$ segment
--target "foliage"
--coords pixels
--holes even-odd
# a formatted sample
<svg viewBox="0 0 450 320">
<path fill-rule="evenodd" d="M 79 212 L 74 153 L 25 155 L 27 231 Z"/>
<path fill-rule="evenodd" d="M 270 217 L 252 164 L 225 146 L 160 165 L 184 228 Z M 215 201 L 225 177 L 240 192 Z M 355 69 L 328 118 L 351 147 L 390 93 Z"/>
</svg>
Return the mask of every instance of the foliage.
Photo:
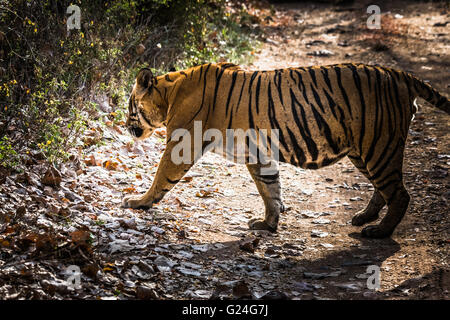
<svg viewBox="0 0 450 320">
<path fill-rule="evenodd" d="M 124 108 L 130 87 L 138 70 L 144 66 L 152 67 L 156 73 L 163 73 L 173 67 L 184 68 L 200 63 L 223 60 L 239 63 L 250 56 L 251 48 L 255 43 L 249 29 L 239 24 L 238 13 L 230 13 L 228 1 L 189 0 L 91 1 L 48 0 L 44 1 L 28 0 L 0 1 L 0 109 L 1 165 L 6 166 L 4 160 L 31 150 L 38 151 L 50 162 L 57 163 L 67 158 L 73 147 L 84 147 L 79 138 L 92 121 L 102 119 L 104 115 L 113 116 L 113 120 L 119 123 L 124 119 Z M 67 30 L 67 9 L 72 3 L 81 7 L 81 29 Z M 112 111 L 100 108 L 98 97 L 106 96 Z M 15 166 L 20 162 L 14 161 L 8 166 Z"/>
</svg>

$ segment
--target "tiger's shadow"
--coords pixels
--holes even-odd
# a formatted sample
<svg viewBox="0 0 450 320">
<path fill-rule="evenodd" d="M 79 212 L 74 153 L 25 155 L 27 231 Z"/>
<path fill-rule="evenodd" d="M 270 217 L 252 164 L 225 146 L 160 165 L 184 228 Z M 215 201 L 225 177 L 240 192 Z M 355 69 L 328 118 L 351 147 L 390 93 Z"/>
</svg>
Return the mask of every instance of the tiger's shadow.
<svg viewBox="0 0 450 320">
<path fill-rule="evenodd" d="M 351 233 L 349 236 L 360 241 L 360 244 L 340 249 L 335 247 L 331 250 L 318 246 L 313 255 L 303 253 L 294 256 L 286 255 L 282 248 L 274 253 L 270 241 L 262 238 L 254 251 L 271 252 L 271 254 L 257 254 L 244 251 L 240 248 L 242 240 L 223 242 L 212 242 L 207 245 L 214 247 L 223 247 L 219 250 L 209 250 L 193 259 L 197 263 L 212 263 L 218 265 L 226 263 L 229 267 L 225 281 L 245 279 L 250 283 L 255 279 L 255 284 L 259 281 L 278 283 L 283 282 L 284 289 L 289 289 L 289 283 L 312 283 L 324 285 L 324 287 L 333 286 L 337 283 L 347 283 L 358 282 L 363 285 L 360 290 L 369 290 L 365 287 L 367 279 L 359 278 L 363 273 L 369 275 L 367 268 L 372 265 L 380 267 L 384 261 L 400 250 L 400 245 L 393 239 L 370 239 L 362 238 L 359 233 Z M 253 276 L 259 273 L 261 276 L 259 280 Z"/>
</svg>

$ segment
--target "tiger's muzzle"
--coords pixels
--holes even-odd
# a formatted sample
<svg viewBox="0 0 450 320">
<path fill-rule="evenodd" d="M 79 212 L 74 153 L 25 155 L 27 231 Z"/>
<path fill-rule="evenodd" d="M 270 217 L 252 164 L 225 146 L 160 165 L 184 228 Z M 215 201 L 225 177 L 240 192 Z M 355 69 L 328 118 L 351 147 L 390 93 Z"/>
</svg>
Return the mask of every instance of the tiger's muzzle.
<svg viewBox="0 0 450 320">
<path fill-rule="evenodd" d="M 130 126 L 132 127 L 128 127 L 128 132 L 129 130 L 130 134 L 137 138 L 139 138 L 143 135 L 144 131 L 142 128 L 138 127 Z"/>
</svg>

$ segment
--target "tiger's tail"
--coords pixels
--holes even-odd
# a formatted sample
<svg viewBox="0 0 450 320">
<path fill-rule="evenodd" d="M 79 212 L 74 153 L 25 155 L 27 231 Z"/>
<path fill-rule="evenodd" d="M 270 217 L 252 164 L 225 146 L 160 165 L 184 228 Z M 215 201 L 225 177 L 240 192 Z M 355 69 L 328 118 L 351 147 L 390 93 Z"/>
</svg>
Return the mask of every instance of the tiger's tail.
<svg viewBox="0 0 450 320">
<path fill-rule="evenodd" d="M 430 85 L 419 79 L 409 74 L 414 89 L 416 94 L 415 99 L 417 96 L 424 99 L 436 107 L 450 115 L 450 103 L 449 99 L 442 95 L 436 90 L 431 87 Z"/>
</svg>

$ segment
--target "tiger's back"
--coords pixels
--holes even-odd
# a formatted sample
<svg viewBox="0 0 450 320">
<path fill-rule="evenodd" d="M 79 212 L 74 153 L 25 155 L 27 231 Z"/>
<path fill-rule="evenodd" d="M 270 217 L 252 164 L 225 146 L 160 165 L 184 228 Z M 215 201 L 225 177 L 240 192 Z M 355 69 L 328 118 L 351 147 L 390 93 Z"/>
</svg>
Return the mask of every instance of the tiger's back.
<svg viewBox="0 0 450 320">
<path fill-rule="evenodd" d="M 206 127 L 225 129 L 279 129 L 280 147 L 280 160 L 303 168 L 316 169 L 335 162 L 347 154 L 367 155 L 372 159 L 374 150 L 382 148 L 372 144 L 375 139 L 378 145 L 386 144 L 388 140 L 406 136 L 408 125 L 414 111 L 413 100 L 408 93 L 407 83 L 399 81 L 396 77 L 409 77 L 402 73 L 398 75 L 391 70 L 372 66 L 347 64 L 339 65 L 303 68 L 291 68 L 282 70 L 249 72 L 237 70 L 218 69 L 205 81 L 216 84 L 209 90 L 216 92 L 208 103 L 212 108 L 205 108 L 206 116 L 201 114 L 198 118 L 206 122 Z M 400 108 L 389 108 L 398 102 L 393 99 L 398 99 Z"/>
</svg>

